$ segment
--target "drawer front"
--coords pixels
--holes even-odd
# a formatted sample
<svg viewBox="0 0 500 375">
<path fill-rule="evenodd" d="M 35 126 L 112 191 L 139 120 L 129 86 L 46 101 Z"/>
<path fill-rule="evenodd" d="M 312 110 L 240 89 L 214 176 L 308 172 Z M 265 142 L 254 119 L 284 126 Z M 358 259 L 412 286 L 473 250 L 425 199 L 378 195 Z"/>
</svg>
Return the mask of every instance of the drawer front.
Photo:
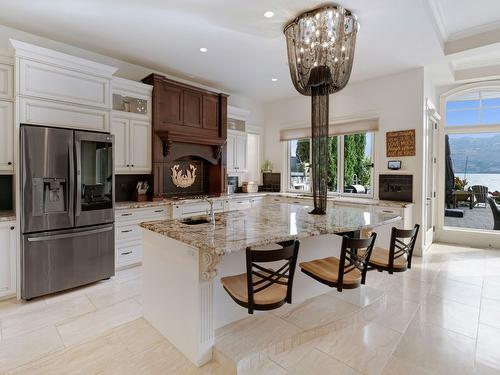
<svg viewBox="0 0 500 375">
<path fill-rule="evenodd" d="M 55 100 L 82 105 L 86 105 L 104 108 L 111 108 L 110 101 L 110 80 L 108 79 L 74 71 L 67 69 L 27 60 L 21 59 L 20 64 L 20 94 Z"/>
<path fill-rule="evenodd" d="M 402 217 L 403 217 L 403 210 L 402 208 L 384 207 L 376 207 L 375 212 L 380 213 L 392 214 L 399 215 Z"/>
<path fill-rule="evenodd" d="M 180 211 L 180 217 L 186 217 L 206 214 L 210 207 L 206 201 L 201 203 L 184 204 L 173 207 L 178 212 Z M 222 212 L 224 208 L 223 201 L 215 201 L 213 207 L 215 212 Z"/>
<path fill-rule="evenodd" d="M 63 127 L 86 130 L 105 132 L 109 131 L 109 111 L 103 110 L 86 108 L 60 103 L 36 99 L 20 98 L 20 123 L 26 123 L 58 127 Z"/>
<path fill-rule="evenodd" d="M 116 266 L 120 266 L 142 261 L 142 244 L 139 242 L 134 244 L 125 246 L 116 246 Z"/>
<path fill-rule="evenodd" d="M 141 240 L 142 238 L 142 230 L 140 226 L 138 225 L 128 225 L 124 226 L 116 226 L 115 230 L 116 234 L 116 241 L 128 241 L 136 239 Z"/>
<path fill-rule="evenodd" d="M 119 223 L 120 222 L 132 222 L 138 224 L 141 222 L 147 221 L 166 220 L 168 217 L 169 210 L 165 207 L 159 206 L 160 207 L 146 208 L 142 208 L 126 210 L 119 210 L 115 211 L 115 221 Z"/>
</svg>

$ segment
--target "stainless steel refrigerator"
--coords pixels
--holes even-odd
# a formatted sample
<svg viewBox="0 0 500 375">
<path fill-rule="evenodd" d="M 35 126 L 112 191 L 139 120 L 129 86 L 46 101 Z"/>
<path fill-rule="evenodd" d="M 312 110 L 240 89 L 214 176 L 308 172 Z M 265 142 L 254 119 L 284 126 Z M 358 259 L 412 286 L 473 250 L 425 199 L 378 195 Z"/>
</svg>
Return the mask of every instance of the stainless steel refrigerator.
<svg viewBox="0 0 500 375">
<path fill-rule="evenodd" d="M 22 125 L 20 142 L 21 158 L 21 297 L 27 299 L 75 287 L 114 276 L 114 207 L 113 136 L 109 134 L 27 125 Z"/>
</svg>

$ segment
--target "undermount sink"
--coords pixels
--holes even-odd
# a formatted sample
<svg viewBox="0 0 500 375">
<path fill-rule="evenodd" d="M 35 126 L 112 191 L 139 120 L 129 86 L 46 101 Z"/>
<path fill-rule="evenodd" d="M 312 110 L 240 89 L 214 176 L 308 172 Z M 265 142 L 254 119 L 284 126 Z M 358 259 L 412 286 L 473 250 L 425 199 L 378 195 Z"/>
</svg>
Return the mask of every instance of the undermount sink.
<svg viewBox="0 0 500 375">
<path fill-rule="evenodd" d="M 180 221 L 184 224 L 191 225 L 205 224 L 210 223 L 210 220 L 205 219 L 201 218 L 199 219 L 187 219 Z"/>
</svg>

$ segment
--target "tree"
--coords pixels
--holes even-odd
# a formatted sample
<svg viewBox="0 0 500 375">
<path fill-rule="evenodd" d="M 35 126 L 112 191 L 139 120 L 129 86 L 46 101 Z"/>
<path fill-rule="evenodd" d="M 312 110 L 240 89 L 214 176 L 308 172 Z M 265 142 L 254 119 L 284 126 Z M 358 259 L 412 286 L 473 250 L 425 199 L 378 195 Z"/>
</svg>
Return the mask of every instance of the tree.
<svg viewBox="0 0 500 375">
<path fill-rule="evenodd" d="M 329 147 L 329 155 L 328 178 L 328 187 L 329 191 L 337 191 L 337 184 L 338 180 L 337 176 L 338 172 L 337 173 L 338 159 L 338 137 L 335 136 L 330 138 Z"/>
<path fill-rule="evenodd" d="M 298 160 L 299 163 L 309 163 L 310 155 L 310 140 L 308 139 L 302 139 L 297 141 L 296 152 L 296 156 Z"/>
</svg>

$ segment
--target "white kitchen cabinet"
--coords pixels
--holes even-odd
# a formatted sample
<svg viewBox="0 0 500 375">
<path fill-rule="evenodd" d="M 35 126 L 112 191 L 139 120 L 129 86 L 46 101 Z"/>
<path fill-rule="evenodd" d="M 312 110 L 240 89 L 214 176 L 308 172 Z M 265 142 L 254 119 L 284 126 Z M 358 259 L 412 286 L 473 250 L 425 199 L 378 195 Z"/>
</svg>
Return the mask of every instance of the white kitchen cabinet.
<svg viewBox="0 0 500 375">
<path fill-rule="evenodd" d="M 14 137 L 13 104 L 12 102 L 0 101 L 0 172 L 14 173 L 14 153 L 13 149 Z"/>
<path fill-rule="evenodd" d="M 119 117 L 113 113 L 111 124 L 111 133 L 115 135 L 115 173 L 120 174 L 151 173 L 152 168 L 151 159 L 152 155 L 151 136 L 152 136 L 151 123 L 149 120 L 139 120 L 132 118 Z"/>
<path fill-rule="evenodd" d="M 228 131 L 227 142 L 227 166 L 228 172 L 236 173 L 241 172 L 247 172 L 247 134 L 242 132 L 236 131 Z"/>
<path fill-rule="evenodd" d="M 19 110 L 20 122 L 38 125 L 78 129 L 103 132 L 109 132 L 109 111 L 104 109 L 87 107 L 52 101 L 25 97 L 21 97 L 19 101 Z"/>
<path fill-rule="evenodd" d="M 115 211 L 115 268 L 120 269 L 137 264 L 142 261 L 142 229 L 139 224 L 148 221 L 165 220 L 170 217 L 170 206 L 158 206 L 156 207 L 129 209 L 120 209 Z"/>
<path fill-rule="evenodd" d="M 16 239 L 15 222 L 1 222 L 0 225 L 0 299 L 14 295 L 16 292 Z"/>
<path fill-rule="evenodd" d="M 14 69 L 12 65 L 4 64 L 0 64 L 0 99 L 12 99 L 14 94 L 14 82 L 13 71 Z"/>
</svg>

